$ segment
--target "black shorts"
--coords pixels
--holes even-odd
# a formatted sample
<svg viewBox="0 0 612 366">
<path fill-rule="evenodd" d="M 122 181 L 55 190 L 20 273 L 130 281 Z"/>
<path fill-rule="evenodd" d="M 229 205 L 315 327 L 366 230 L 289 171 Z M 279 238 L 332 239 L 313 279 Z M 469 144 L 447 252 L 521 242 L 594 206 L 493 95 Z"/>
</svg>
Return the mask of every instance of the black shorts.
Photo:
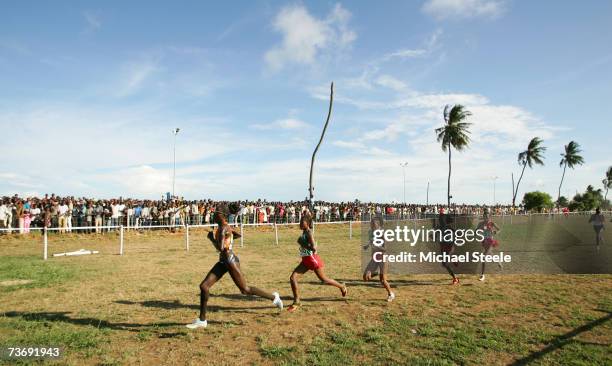
<svg viewBox="0 0 612 366">
<path fill-rule="evenodd" d="M 239 257 L 232 252 L 227 256 L 220 254 L 219 260 L 213 267 L 210 272 L 214 273 L 219 280 L 223 275 L 229 271 L 229 264 L 235 263 L 239 265 Z"/>
<path fill-rule="evenodd" d="M 386 274 L 388 269 L 388 263 L 386 262 L 377 262 L 373 260 L 375 259 L 371 259 L 365 269 L 364 274 L 368 272 L 372 275 L 381 274 Z"/>
</svg>

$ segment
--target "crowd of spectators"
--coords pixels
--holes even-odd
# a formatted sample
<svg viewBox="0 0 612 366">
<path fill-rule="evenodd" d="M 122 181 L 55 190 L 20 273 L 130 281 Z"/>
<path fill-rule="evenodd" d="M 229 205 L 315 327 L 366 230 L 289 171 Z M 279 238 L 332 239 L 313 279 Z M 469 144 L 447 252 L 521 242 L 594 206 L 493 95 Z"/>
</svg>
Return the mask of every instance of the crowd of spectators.
<svg viewBox="0 0 612 366">
<path fill-rule="evenodd" d="M 0 199 L 0 228 L 4 232 L 28 233 L 34 227 L 58 228 L 60 232 L 70 232 L 74 227 L 89 228 L 84 231 L 100 233 L 105 227 L 122 225 L 129 228 L 177 225 L 199 225 L 212 223 L 212 215 L 218 202 L 211 200 L 185 200 L 177 198 L 173 199 L 147 200 L 126 198 L 104 199 L 61 197 L 52 194 L 41 197 L 31 197 L 23 198 L 18 196 L 4 197 Z M 333 202 L 315 201 L 314 206 L 314 219 L 318 222 L 365 220 L 367 215 L 380 214 L 399 219 L 418 218 L 438 213 L 442 210 L 452 214 L 482 215 L 487 205 L 452 205 L 449 210 L 445 205 L 437 204 L 366 203 L 357 201 L 351 202 Z M 234 209 L 228 220 L 233 223 L 295 223 L 299 221 L 301 214 L 308 206 L 307 201 L 271 202 L 264 200 L 255 201 L 238 201 L 229 203 Z M 504 215 L 522 212 L 521 206 L 514 209 L 510 206 L 497 205 L 489 208 L 495 214 Z"/>
</svg>

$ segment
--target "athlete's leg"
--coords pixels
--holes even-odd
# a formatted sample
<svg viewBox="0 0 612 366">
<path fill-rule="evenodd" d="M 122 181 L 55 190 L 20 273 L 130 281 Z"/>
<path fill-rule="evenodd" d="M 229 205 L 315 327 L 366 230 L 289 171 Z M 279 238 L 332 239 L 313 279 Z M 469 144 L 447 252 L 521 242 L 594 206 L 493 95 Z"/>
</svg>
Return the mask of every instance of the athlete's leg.
<svg viewBox="0 0 612 366">
<path fill-rule="evenodd" d="M 492 251 L 492 246 L 490 245 L 485 244 L 483 248 L 483 254 L 485 255 L 489 255 Z M 481 264 L 481 276 L 484 276 L 485 272 L 485 262 L 484 260 Z M 482 277 L 481 277 L 482 279 L 484 278 Z"/>
<path fill-rule="evenodd" d="M 217 262 L 209 272 L 203 281 L 201 282 L 200 287 L 201 292 L 200 295 L 200 313 L 199 317 L 202 321 L 206 320 L 206 313 L 207 303 L 209 299 L 210 293 L 210 289 L 227 271 L 227 266 L 221 262 Z"/>
<path fill-rule="evenodd" d="M 363 274 L 363 280 L 366 281 L 370 281 L 372 277 L 372 267 L 377 264 L 372 258 L 367 265 L 365 270 Z"/>
<path fill-rule="evenodd" d="M 232 262 L 227 265 L 229 273 L 232 279 L 241 292 L 242 294 L 259 296 L 268 299 L 273 300 L 276 298 L 273 294 L 253 286 L 248 286 L 245 278 L 241 271 L 239 262 Z"/>
<path fill-rule="evenodd" d="M 370 281 L 372 277 L 372 275 L 371 271 L 366 270 L 363 275 L 363 280 L 366 281 Z"/>
<path fill-rule="evenodd" d="M 387 263 L 383 263 L 380 267 L 380 271 L 379 278 L 381 283 L 386 290 L 388 294 L 388 297 L 392 295 L 391 287 L 388 281 L 387 275 L 387 271 L 388 267 Z"/>
<path fill-rule="evenodd" d="M 453 280 L 453 284 L 458 283 L 458 280 L 454 272 L 450 266 L 448 262 L 444 261 L 443 263 L 442 261 L 442 265 L 447 271 L 451 276 Z M 451 246 L 449 249 L 447 244 L 442 244 L 441 247 L 441 252 L 445 253 L 452 254 L 454 250 L 454 246 Z"/>
<path fill-rule="evenodd" d="M 449 262 L 442 262 L 442 266 L 446 269 L 448 273 L 452 276 L 453 280 L 456 279 L 456 276 L 454 272 L 448 263 Z"/>
<path fill-rule="evenodd" d="M 314 272 L 321 281 L 326 284 L 329 285 L 336 287 L 340 289 L 343 297 L 347 295 L 347 290 L 346 286 L 339 283 L 336 280 L 328 278 L 325 274 L 323 268 L 319 268 L 314 270 Z"/>
<path fill-rule="evenodd" d="M 602 240 L 602 236 L 603 228 L 599 227 L 595 227 L 596 235 L 596 245 L 599 246 L 601 244 Z"/>
<path fill-rule="evenodd" d="M 300 303 L 300 299 L 298 291 L 298 280 L 302 275 L 308 271 L 308 269 L 304 264 L 300 263 L 294 270 L 291 275 L 290 278 L 290 282 L 294 299 L 294 304 Z"/>
</svg>

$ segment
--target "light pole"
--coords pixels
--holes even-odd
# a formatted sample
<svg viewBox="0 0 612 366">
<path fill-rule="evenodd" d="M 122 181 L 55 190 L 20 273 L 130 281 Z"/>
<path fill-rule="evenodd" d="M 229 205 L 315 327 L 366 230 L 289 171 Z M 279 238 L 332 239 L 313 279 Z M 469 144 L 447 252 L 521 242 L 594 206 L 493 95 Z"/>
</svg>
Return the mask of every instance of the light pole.
<svg viewBox="0 0 612 366">
<path fill-rule="evenodd" d="M 173 141 L 173 168 L 172 189 L 172 199 L 174 199 L 175 193 L 175 185 L 176 165 L 176 137 L 180 130 L 179 128 L 174 128 L 173 131 L 174 138 Z"/>
<path fill-rule="evenodd" d="M 408 162 L 399 163 L 403 170 L 403 200 L 404 206 L 406 203 L 406 184 L 405 186 L 406 180 L 406 167 L 408 166 Z"/>
<path fill-rule="evenodd" d="M 493 179 L 493 204 L 495 207 L 496 203 L 496 181 L 499 177 L 498 176 L 494 176 Z"/>
<path fill-rule="evenodd" d="M 428 180 L 427 186 L 426 201 L 426 206 L 430 205 L 429 204 L 429 193 L 430 183 Z"/>
</svg>

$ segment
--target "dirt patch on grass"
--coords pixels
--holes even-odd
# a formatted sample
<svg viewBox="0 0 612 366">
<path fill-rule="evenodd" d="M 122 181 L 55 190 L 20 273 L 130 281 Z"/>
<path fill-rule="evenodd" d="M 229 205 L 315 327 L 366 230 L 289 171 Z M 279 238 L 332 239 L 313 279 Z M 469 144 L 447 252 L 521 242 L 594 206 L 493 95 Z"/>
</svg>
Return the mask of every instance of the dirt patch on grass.
<svg viewBox="0 0 612 366">
<path fill-rule="evenodd" d="M 5 287 L 22 285 L 29 284 L 33 282 L 33 280 L 19 279 L 15 279 L 17 280 L 10 280 L 0 281 L 0 286 L 4 286 Z"/>
</svg>

